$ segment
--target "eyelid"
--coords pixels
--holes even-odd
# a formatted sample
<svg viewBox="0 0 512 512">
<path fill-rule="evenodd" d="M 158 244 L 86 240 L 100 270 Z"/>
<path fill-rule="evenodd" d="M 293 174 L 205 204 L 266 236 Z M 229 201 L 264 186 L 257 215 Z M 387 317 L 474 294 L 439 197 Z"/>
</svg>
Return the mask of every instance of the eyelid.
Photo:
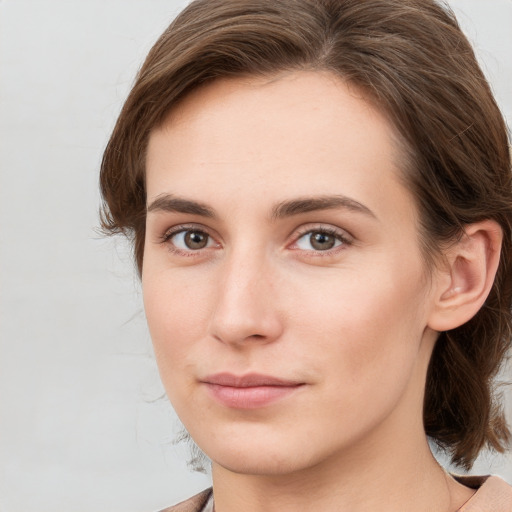
<svg viewBox="0 0 512 512">
<path fill-rule="evenodd" d="M 201 224 L 191 223 L 185 223 L 172 226 L 168 228 L 160 235 L 158 235 L 159 241 L 163 243 L 178 233 L 185 231 L 197 231 L 205 233 L 214 238 L 215 238 L 212 234 L 210 229 Z"/>
<path fill-rule="evenodd" d="M 290 249 L 317 256 L 327 256 L 344 249 L 354 243 L 354 237 L 346 230 L 330 224 L 314 223 L 309 223 L 296 228 L 292 235 L 289 236 L 293 239 L 286 245 Z M 222 245 L 219 241 L 220 237 L 209 228 L 202 224 L 194 223 L 183 223 L 171 227 L 165 230 L 162 234 L 158 236 L 158 243 L 164 245 L 168 245 L 168 250 L 173 253 L 186 256 L 198 256 L 207 250 L 218 248 Z M 214 242 L 214 246 L 206 247 L 199 249 L 181 249 L 173 244 L 171 240 L 173 236 L 185 231 L 196 231 L 204 233 Z M 302 249 L 296 246 L 297 242 L 307 234 L 316 232 L 328 234 L 334 237 L 342 243 L 330 249 L 322 250 L 308 249 Z"/>
<path fill-rule="evenodd" d="M 298 228 L 293 235 L 292 243 L 288 246 L 294 250 L 314 253 L 317 255 L 325 254 L 326 255 L 331 254 L 342 247 L 351 246 L 354 242 L 354 237 L 344 229 L 332 225 L 316 223 L 318 224 L 308 224 Z M 301 238 L 307 234 L 316 232 L 323 233 L 333 236 L 341 242 L 341 244 L 333 248 L 322 251 L 318 250 L 306 250 L 294 247 Z"/>
<path fill-rule="evenodd" d="M 213 248 L 217 248 L 221 245 L 218 241 L 218 237 L 213 234 L 210 229 L 201 224 L 191 223 L 184 224 L 179 224 L 165 230 L 163 234 L 158 236 L 158 243 L 168 246 L 169 251 L 175 254 L 189 256 L 197 256 L 206 250 L 209 250 Z M 189 249 L 187 250 L 179 248 L 172 243 L 172 238 L 178 234 L 187 231 L 194 231 L 203 233 L 213 240 L 215 245 L 212 247 L 205 247 L 201 249 Z"/>
</svg>

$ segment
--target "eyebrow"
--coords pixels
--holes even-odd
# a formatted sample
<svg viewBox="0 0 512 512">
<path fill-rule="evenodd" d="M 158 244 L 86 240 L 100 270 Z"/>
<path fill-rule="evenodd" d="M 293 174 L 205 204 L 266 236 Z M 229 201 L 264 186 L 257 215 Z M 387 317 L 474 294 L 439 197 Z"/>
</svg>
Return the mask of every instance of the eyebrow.
<svg viewBox="0 0 512 512">
<path fill-rule="evenodd" d="M 358 201 L 342 195 L 328 195 L 330 196 L 309 197 L 301 198 L 288 201 L 284 201 L 275 206 L 272 211 L 272 219 L 279 219 L 313 211 L 335 209 L 341 208 L 366 215 L 373 218 L 377 218 L 375 214 L 367 207 Z"/>
<path fill-rule="evenodd" d="M 330 196 L 320 196 L 300 198 L 281 202 L 272 208 L 271 218 L 275 220 L 315 211 L 341 208 L 376 218 L 375 214 L 367 207 L 358 201 L 342 195 L 334 195 Z M 197 215 L 209 218 L 216 218 L 215 211 L 206 204 L 168 194 L 161 194 L 147 206 L 147 212 L 174 212 Z"/>
<path fill-rule="evenodd" d="M 147 212 L 175 212 L 196 215 L 211 218 L 215 218 L 216 216 L 213 209 L 202 203 L 186 199 L 173 196 L 169 194 L 161 194 L 147 206 Z"/>
</svg>

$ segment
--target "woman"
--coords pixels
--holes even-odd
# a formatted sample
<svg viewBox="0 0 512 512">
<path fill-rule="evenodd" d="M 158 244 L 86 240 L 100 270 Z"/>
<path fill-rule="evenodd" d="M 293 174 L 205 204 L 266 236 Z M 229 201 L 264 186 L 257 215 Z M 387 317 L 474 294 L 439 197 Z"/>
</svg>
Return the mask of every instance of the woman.
<svg viewBox="0 0 512 512">
<path fill-rule="evenodd" d="M 511 438 L 492 382 L 510 346 L 512 285 L 512 192 L 509 149 L 505 124 L 471 49 L 451 13 L 431 0 L 198 0 L 187 7 L 154 45 L 124 106 L 104 156 L 101 173 L 105 229 L 133 237 L 135 257 L 142 281 L 146 313 L 161 376 L 172 404 L 193 439 L 212 461 L 213 493 L 209 490 L 170 510 L 251 510 L 512 511 L 512 489 L 499 478 L 461 478 L 446 473 L 431 456 L 427 436 L 450 453 L 454 463 L 469 469 L 483 447 L 504 452 Z"/>
</svg>

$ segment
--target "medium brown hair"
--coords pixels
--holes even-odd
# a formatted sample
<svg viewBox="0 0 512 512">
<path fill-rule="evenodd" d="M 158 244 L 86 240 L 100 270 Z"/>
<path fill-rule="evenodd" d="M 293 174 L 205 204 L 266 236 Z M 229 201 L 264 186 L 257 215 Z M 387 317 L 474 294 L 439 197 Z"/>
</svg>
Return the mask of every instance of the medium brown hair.
<svg viewBox="0 0 512 512">
<path fill-rule="evenodd" d="M 245 75 L 271 75 L 281 71 L 302 69 L 330 71 L 358 88 L 386 114 L 401 135 L 408 157 L 403 169 L 405 179 L 418 204 L 421 222 L 421 241 L 428 261 L 433 262 L 446 243 L 462 237 L 465 225 L 491 218 L 501 225 L 504 235 L 500 264 L 490 296 L 475 317 L 461 327 L 440 334 L 428 370 L 424 406 L 424 424 L 427 435 L 451 454 L 453 463 L 469 468 L 483 447 L 504 451 L 511 438 L 493 382 L 511 344 L 512 258 L 512 191 L 510 158 L 506 126 L 471 47 L 451 11 L 433 0 L 198 0 L 187 6 L 153 46 L 125 103 L 107 147 L 101 167 L 102 221 L 105 230 L 111 233 L 122 232 L 133 239 L 136 264 L 141 273 L 144 250 L 146 206 L 145 177 L 145 155 L 150 131 L 161 124 L 175 104 L 197 87 L 215 79 Z"/>
</svg>

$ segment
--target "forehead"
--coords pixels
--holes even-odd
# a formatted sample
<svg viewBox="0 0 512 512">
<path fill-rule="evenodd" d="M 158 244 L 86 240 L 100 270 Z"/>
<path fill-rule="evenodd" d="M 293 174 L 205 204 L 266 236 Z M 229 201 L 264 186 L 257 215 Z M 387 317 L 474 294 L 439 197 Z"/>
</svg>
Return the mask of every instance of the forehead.
<svg viewBox="0 0 512 512">
<path fill-rule="evenodd" d="M 204 200 L 212 200 L 212 191 L 218 199 L 243 195 L 246 201 L 256 196 L 271 197 L 266 193 L 271 190 L 276 200 L 285 200 L 290 197 L 277 197 L 276 190 L 284 196 L 336 193 L 359 196 L 363 194 L 369 203 L 382 202 L 389 188 L 400 188 L 402 194 L 410 195 L 401 185 L 400 164 L 402 153 L 396 132 L 384 114 L 378 110 L 357 90 L 330 73 L 301 71 L 263 78 L 250 77 L 218 80 L 192 92 L 173 109 L 163 124 L 151 133 L 147 155 L 147 185 L 148 201 L 162 193 L 182 193 L 193 189 Z"/>
<path fill-rule="evenodd" d="M 291 134 L 295 121 L 302 117 L 299 128 L 307 137 L 313 134 L 304 132 L 304 123 L 308 123 L 311 128 L 332 128 L 332 120 L 341 129 L 349 124 L 351 129 L 365 131 L 364 125 L 372 124 L 384 128 L 393 144 L 401 145 L 401 138 L 393 125 L 370 97 L 360 89 L 328 71 L 290 71 L 268 76 L 246 76 L 231 78 L 221 78 L 196 88 L 174 105 L 162 124 L 154 129 L 151 136 L 160 131 L 181 131 L 184 126 L 198 128 L 213 128 L 216 122 L 238 122 L 237 128 L 257 128 L 259 122 L 263 121 L 267 132 L 285 129 Z M 243 127 L 240 123 L 240 114 L 244 114 Z M 332 136 L 345 135 L 334 130 Z"/>
</svg>

